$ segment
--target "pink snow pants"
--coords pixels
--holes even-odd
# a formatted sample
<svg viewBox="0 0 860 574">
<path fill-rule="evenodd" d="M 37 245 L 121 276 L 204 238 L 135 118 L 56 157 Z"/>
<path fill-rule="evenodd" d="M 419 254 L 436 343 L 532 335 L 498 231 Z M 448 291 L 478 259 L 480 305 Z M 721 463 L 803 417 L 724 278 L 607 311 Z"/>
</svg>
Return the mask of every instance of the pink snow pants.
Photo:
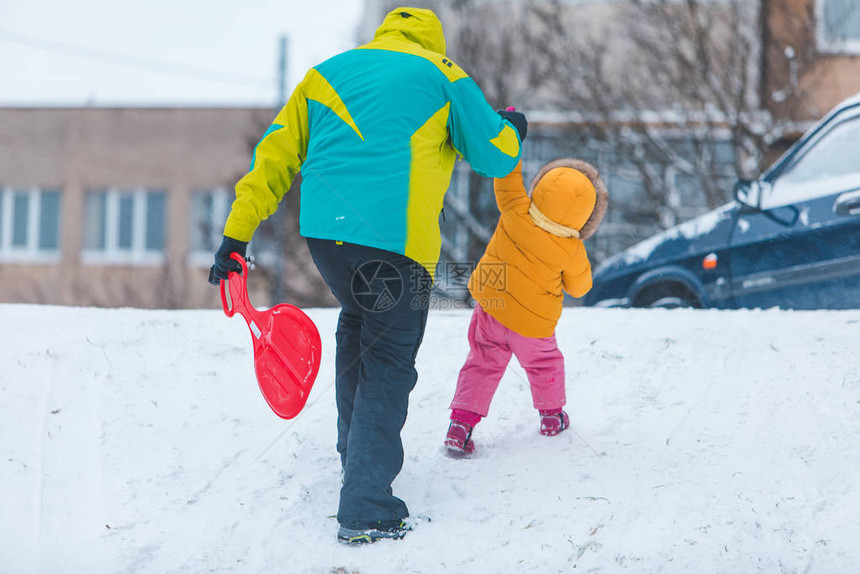
<svg viewBox="0 0 860 574">
<path fill-rule="evenodd" d="M 477 305 L 472 316 L 468 333 L 470 349 L 466 361 L 459 374 L 456 391 L 450 408 L 470 411 L 487 417 L 490 404 L 513 353 L 525 371 L 529 380 L 534 408 L 539 409 L 551 409 L 560 408 L 566 404 L 564 362 L 554 335 L 546 338 L 534 338 L 522 336 L 507 328 Z"/>
</svg>

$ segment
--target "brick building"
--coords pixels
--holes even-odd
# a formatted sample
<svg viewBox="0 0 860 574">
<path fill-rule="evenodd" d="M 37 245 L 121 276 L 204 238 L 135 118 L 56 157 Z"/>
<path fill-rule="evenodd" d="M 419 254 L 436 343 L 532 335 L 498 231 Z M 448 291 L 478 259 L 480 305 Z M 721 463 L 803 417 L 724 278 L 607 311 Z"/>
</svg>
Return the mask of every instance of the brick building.
<svg viewBox="0 0 860 574">
<path fill-rule="evenodd" d="M 0 108 L 0 302 L 14 302 L 77 305 L 161 307 L 214 307 L 220 305 L 217 290 L 207 285 L 206 276 L 232 196 L 233 183 L 247 169 L 251 145 L 274 115 L 271 109 Z"/>
</svg>

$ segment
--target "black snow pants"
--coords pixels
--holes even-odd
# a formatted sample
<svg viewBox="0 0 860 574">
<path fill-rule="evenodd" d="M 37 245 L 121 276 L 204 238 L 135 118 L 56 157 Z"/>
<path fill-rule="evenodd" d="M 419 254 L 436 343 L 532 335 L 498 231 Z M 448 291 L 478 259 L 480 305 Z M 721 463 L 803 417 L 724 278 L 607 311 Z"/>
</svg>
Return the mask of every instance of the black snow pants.
<svg viewBox="0 0 860 574">
<path fill-rule="evenodd" d="M 322 276 L 341 305 L 336 335 L 336 400 L 338 412 L 338 448 L 344 474 L 337 517 L 342 526 L 364 528 L 382 521 L 398 520 L 409 516 L 406 504 L 392 493 L 392 483 L 402 467 L 404 456 L 400 433 L 406 420 L 409 394 L 416 383 L 415 359 L 423 337 L 428 311 L 431 277 L 424 267 L 402 255 L 379 249 L 347 243 L 308 238 L 307 242 L 312 256 Z"/>
</svg>

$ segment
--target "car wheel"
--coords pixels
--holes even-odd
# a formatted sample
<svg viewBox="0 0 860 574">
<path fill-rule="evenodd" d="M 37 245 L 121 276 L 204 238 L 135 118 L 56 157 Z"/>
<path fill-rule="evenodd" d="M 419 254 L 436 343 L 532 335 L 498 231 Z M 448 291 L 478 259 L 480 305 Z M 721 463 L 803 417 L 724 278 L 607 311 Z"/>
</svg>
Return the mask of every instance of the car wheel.
<svg viewBox="0 0 860 574">
<path fill-rule="evenodd" d="M 649 308 L 690 308 L 695 307 L 692 301 L 685 297 L 673 296 L 668 296 L 657 299 L 648 305 Z"/>
<path fill-rule="evenodd" d="M 634 300 L 634 307 L 645 308 L 701 308 L 702 304 L 692 292 L 685 285 L 677 283 L 658 283 L 660 284 L 651 285 L 641 290 Z"/>
</svg>

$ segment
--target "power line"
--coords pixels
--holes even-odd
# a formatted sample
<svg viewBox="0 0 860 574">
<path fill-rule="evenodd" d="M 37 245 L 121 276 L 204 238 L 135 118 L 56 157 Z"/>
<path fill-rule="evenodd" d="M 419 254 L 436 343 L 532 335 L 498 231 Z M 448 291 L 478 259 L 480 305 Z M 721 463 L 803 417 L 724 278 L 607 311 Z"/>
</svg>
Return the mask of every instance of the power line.
<svg viewBox="0 0 860 574">
<path fill-rule="evenodd" d="M 217 70 L 203 68 L 150 59 L 134 57 L 36 37 L 0 29 L 0 41 L 21 45 L 62 54 L 68 56 L 91 60 L 116 65 L 146 70 L 152 72 L 190 77 L 216 82 L 258 87 L 271 88 L 274 82 L 270 79 L 232 74 L 226 74 Z"/>
</svg>

